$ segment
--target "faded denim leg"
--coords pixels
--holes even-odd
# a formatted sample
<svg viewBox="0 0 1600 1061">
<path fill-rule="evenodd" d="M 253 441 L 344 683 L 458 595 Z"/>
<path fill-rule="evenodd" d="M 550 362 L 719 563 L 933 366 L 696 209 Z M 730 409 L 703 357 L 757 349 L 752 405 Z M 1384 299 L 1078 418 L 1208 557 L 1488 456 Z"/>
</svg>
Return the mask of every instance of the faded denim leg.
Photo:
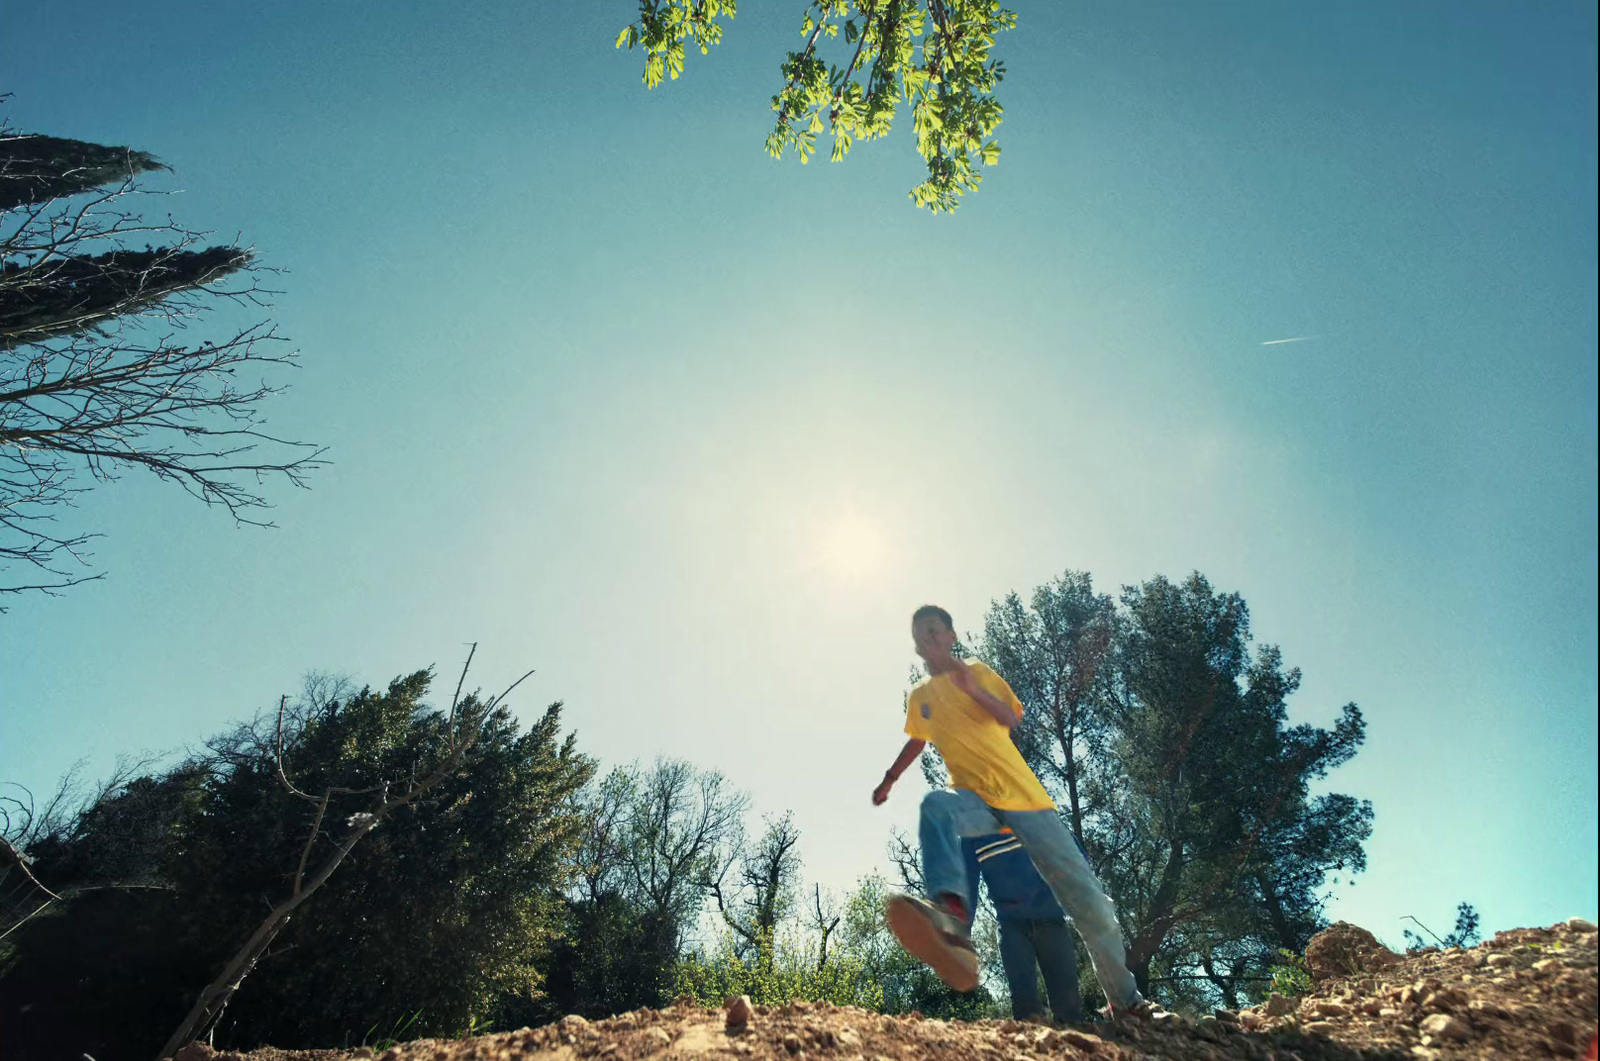
<svg viewBox="0 0 1600 1061">
<path fill-rule="evenodd" d="M 970 886 L 965 858 L 961 848 L 961 839 L 966 836 L 979 836 L 997 832 L 1000 827 L 995 812 L 974 793 L 966 789 L 930 791 L 921 802 L 919 818 L 919 837 L 925 893 L 932 900 L 949 893 L 964 901 Z"/>
<path fill-rule="evenodd" d="M 1090 954 L 1099 983 L 1113 1007 L 1124 1008 L 1142 1000 L 1133 977 L 1127 968 L 1124 943 L 1113 905 L 1055 810 L 992 811 L 1015 832 L 1037 869 L 1073 921 Z"/>
<path fill-rule="evenodd" d="M 1020 1020 L 1031 1019 L 1042 1014 L 1042 1003 L 1038 989 L 1039 963 L 1030 930 L 1031 922 L 1025 920 L 1001 919 L 999 923 L 1000 952 L 1004 971 L 1010 992 L 1013 1018 Z"/>
<path fill-rule="evenodd" d="M 1059 1023 L 1075 1023 L 1083 1020 L 1082 1003 L 1078 979 L 1077 956 L 1071 931 L 1063 918 L 1030 921 L 1030 936 L 1044 982 L 1053 1019 Z"/>
</svg>

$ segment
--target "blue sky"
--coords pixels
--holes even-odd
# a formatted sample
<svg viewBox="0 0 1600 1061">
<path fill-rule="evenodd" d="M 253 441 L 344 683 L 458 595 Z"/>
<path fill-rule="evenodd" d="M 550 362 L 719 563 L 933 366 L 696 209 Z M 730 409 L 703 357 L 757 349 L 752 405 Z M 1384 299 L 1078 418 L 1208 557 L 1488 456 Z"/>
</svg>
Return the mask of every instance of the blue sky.
<svg viewBox="0 0 1600 1061">
<path fill-rule="evenodd" d="M 873 812 L 866 796 L 898 746 L 911 607 L 934 599 L 975 631 L 990 600 L 1081 568 L 1103 588 L 1197 569 L 1250 602 L 1256 633 L 1306 672 L 1293 717 L 1326 724 L 1352 699 L 1369 718 L 1368 746 L 1330 782 L 1376 805 L 1369 869 L 1329 910 L 1398 943 L 1404 914 L 1446 924 L 1457 901 L 1476 902 L 1489 930 L 1596 913 L 1596 20 L 1592 4 L 1018 4 L 1019 29 L 1001 39 L 1004 159 L 953 218 L 914 211 L 905 195 L 921 173 L 905 127 L 839 165 L 775 163 L 761 152 L 781 53 L 797 40 L 800 4 L 747 4 L 719 47 L 654 93 L 639 84 L 640 56 L 612 50 L 629 4 L 58 5 L 0 0 L 0 80 L 19 128 L 147 149 L 171 164 L 176 218 L 252 244 L 283 274 L 275 318 L 303 354 L 273 426 L 330 445 L 333 462 L 308 491 L 277 490 L 276 531 L 249 530 L 136 477 L 96 490 L 78 510 L 110 578 L 57 599 L 13 599 L 0 623 L 0 778 L 43 791 L 78 757 L 102 774 L 118 754 L 193 743 L 326 669 L 375 683 L 431 663 L 452 676 L 473 640 L 486 689 L 536 667 L 518 702 L 527 714 L 561 698 L 582 745 L 608 764 L 671 753 L 723 771 L 766 811 L 795 810 L 810 876 L 839 888 L 879 863 L 887 830 L 914 821 L 914 786 Z"/>
</svg>

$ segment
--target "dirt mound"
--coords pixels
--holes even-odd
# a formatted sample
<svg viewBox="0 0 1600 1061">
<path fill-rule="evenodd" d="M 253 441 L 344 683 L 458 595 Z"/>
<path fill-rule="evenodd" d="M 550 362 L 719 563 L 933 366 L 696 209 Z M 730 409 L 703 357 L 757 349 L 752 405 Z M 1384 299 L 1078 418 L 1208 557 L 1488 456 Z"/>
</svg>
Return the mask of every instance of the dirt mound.
<svg viewBox="0 0 1600 1061">
<path fill-rule="evenodd" d="M 1087 1058 L 1103 1061 L 1325 1061 L 1582 1057 L 1595 1040 L 1599 999 L 1595 924 L 1576 920 L 1546 929 L 1513 929 L 1476 948 L 1373 957 L 1363 966 L 1347 944 L 1361 939 L 1341 930 L 1325 948 L 1338 944 L 1346 972 L 1324 976 L 1304 999 L 1274 996 L 1260 1007 L 1200 1018 L 1052 1027 L 1013 1021 L 949 1022 L 912 1016 L 889 1017 L 857 1009 L 802 1003 L 755 1008 L 747 1023 L 728 1027 L 723 1012 L 681 1005 L 662 1011 L 642 1010 L 592 1023 L 574 1015 L 546 1027 L 459 1041 L 426 1040 L 402 1044 L 378 1055 L 378 1061 L 636 1061 L 698 1057 L 736 1061 L 1040 1061 Z M 339 1054 L 258 1050 L 246 1055 L 217 1055 L 194 1043 L 180 1061 L 317 1061 L 373 1057 L 371 1050 Z"/>
</svg>

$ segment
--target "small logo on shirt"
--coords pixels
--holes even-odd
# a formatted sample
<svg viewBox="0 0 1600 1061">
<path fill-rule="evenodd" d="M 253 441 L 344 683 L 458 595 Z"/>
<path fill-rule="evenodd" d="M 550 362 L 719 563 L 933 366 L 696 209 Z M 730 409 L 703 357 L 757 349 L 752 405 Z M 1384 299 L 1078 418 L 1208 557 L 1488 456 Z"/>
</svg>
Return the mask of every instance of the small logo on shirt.
<svg viewBox="0 0 1600 1061">
<path fill-rule="evenodd" d="M 922 718 L 927 719 L 931 718 L 931 706 L 927 703 L 922 703 L 920 706 L 920 713 Z"/>
</svg>

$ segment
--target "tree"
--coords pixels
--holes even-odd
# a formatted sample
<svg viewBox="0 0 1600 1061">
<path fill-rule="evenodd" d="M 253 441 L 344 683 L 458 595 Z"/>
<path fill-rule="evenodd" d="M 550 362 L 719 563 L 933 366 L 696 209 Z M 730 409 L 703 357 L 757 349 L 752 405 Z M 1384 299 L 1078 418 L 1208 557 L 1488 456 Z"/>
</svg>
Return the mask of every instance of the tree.
<svg viewBox="0 0 1600 1061">
<path fill-rule="evenodd" d="M 801 861 L 797 848 L 799 833 L 793 822 L 792 812 L 786 812 L 780 817 L 768 819 L 766 830 L 757 842 L 744 848 L 735 862 L 730 862 L 708 886 L 722 920 L 737 936 L 750 953 L 769 959 L 779 926 L 792 913 L 796 899 Z M 730 884 L 725 881 L 735 863 L 738 867 L 737 878 Z M 818 920 L 823 919 L 818 891 Z"/>
<path fill-rule="evenodd" d="M 1404 919 L 1411 921 L 1433 938 L 1438 946 L 1446 949 L 1453 948 L 1471 947 L 1480 941 L 1481 918 L 1472 903 L 1462 902 L 1457 907 L 1455 924 L 1451 932 L 1441 937 L 1413 916 L 1405 915 Z M 1427 943 L 1423 936 L 1405 929 L 1403 934 L 1408 952 L 1415 952 L 1427 948 Z"/>
<path fill-rule="evenodd" d="M 218 970 L 254 955 L 255 965 L 216 1026 L 217 1041 L 247 1047 L 265 1041 L 292 1046 L 324 1044 L 417 1014 L 415 1034 L 453 1034 L 537 995 L 557 932 L 580 826 L 574 797 L 593 773 L 593 763 L 561 736 L 558 704 L 524 730 L 503 703 L 461 695 L 455 719 L 427 704 L 432 672 L 422 671 L 392 681 L 385 690 L 361 689 L 335 700 L 287 705 L 281 760 L 271 715 L 224 735 L 175 769 L 126 785 L 103 801 L 62 849 L 29 851 L 41 881 L 93 882 L 116 860 L 97 856 L 123 821 L 161 820 L 155 889 L 86 891 L 19 930 L 16 955 L 0 975 L 11 1048 L 34 1057 L 88 1049 L 103 1061 L 151 1057 L 198 997 L 211 1010 Z M 316 899 L 280 912 L 288 897 L 306 896 L 320 875 Z M 168 808 L 167 817 L 117 804 Z M 269 948 L 255 945 L 275 929 Z"/>
<path fill-rule="evenodd" d="M 746 796 L 730 788 L 723 776 L 680 760 L 659 759 L 647 769 L 634 764 L 616 767 L 587 786 L 575 801 L 581 824 L 572 877 L 565 894 L 564 937 L 551 955 L 547 999 L 507 1011 L 505 1020 L 521 1023 L 552 1019 L 569 1012 L 596 1017 L 665 1002 L 684 941 L 699 916 L 708 890 L 725 880 L 741 849 Z"/>
<path fill-rule="evenodd" d="M 749 798 L 731 788 L 720 772 L 700 770 L 684 760 L 660 759 L 639 780 L 637 792 L 618 850 L 622 875 L 630 894 L 667 932 L 670 952 L 677 953 L 685 934 L 701 911 L 710 883 L 723 875 L 726 866 L 736 857 L 742 842 L 742 820 Z"/>
<path fill-rule="evenodd" d="M 1309 785 L 1354 755 L 1364 738 L 1364 722 L 1355 704 L 1345 705 L 1332 729 L 1287 724 L 1287 699 L 1299 686 L 1299 671 L 1285 668 L 1276 646 L 1260 646 L 1252 656 L 1248 609 L 1240 595 L 1216 593 L 1198 573 L 1179 585 L 1159 577 L 1124 591 L 1119 606 L 1094 593 L 1089 576 L 1072 572 L 1035 592 L 1027 609 L 1014 594 L 992 607 L 986 619 L 984 650 L 1036 719 L 1020 726 L 1019 746 L 1039 777 L 1059 796 L 1070 825 L 1078 832 L 1130 935 L 1128 963 L 1143 990 L 1158 984 L 1169 1002 L 1199 1005 L 1207 990 L 1228 1001 L 1264 982 L 1276 949 L 1301 950 L 1320 924 L 1328 875 L 1364 869 L 1371 805 L 1339 793 L 1310 796 Z"/>
<path fill-rule="evenodd" d="M 917 150 L 927 163 L 928 177 L 908 193 L 915 204 L 937 213 L 955 210 L 964 192 L 977 190 L 982 178 L 979 167 L 997 164 L 1001 148 L 993 138 L 1004 111 L 993 93 L 1004 75 L 1004 63 L 989 57 L 999 34 L 1016 26 L 1016 15 L 993 0 L 810 0 L 802 17 L 803 50 L 788 53 L 780 68 L 781 87 L 771 102 L 778 119 L 765 147 L 775 159 L 792 150 L 804 164 L 815 151 L 817 136 L 826 130 L 832 137 L 831 160 L 841 162 L 856 139 L 871 140 L 887 135 L 901 103 L 910 105 Z M 691 42 L 704 54 L 723 37 L 721 19 L 734 19 L 736 0 L 639 0 L 639 18 L 620 32 L 616 47 L 640 48 L 646 53 L 642 79 L 648 89 L 681 75 L 686 45 Z M 840 66 L 823 60 L 822 48 L 841 37 Z"/>
<path fill-rule="evenodd" d="M 261 414 L 265 400 L 283 388 L 253 378 L 257 370 L 291 365 L 294 356 L 270 322 L 258 321 L 196 344 L 180 343 L 178 336 L 221 302 L 258 310 L 269 300 L 253 250 L 235 245 L 206 245 L 207 236 L 167 220 L 146 219 L 137 208 L 139 175 L 167 168 L 147 152 L 14 131 L 0 124 L 0 571 L 17 565 L 32 570 L 35 581 L 0 583 L 0 593 L 51 592 L 91 579 L 86 548 L 95 533 L 60 528 L 57 517 L 91 482 L 109 480 L 130 469 L 143 469 L 247 524 L 266 525 L 260 513 L 269 505 L 258 484 L 271 477 L 301 485 L 322 460 L 320 447 L 268 434 Z"/>
</svg>

